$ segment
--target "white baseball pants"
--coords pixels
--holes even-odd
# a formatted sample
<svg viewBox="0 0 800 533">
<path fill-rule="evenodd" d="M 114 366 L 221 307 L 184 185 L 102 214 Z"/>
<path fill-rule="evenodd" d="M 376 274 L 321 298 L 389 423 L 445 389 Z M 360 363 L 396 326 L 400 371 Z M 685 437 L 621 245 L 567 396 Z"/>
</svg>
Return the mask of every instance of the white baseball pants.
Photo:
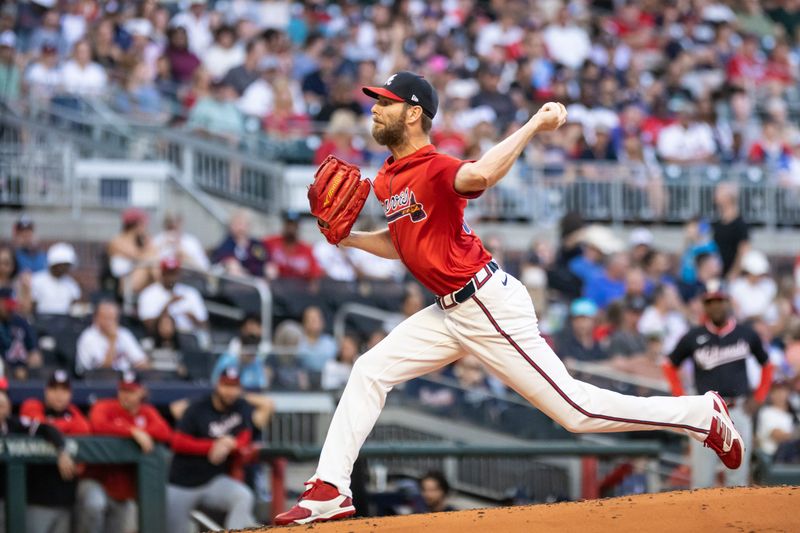
<svg viewBox="0 0 800 533">
<path fill-rule="evenodd" d="M 701 442 L 705 439 L 711 424 L 713 408 L 711 399 L 703 396 L 665 397 L 639 397 L 623 395 L 572 379 L 563 364 L 539 333 L 533 304 L 525 287 L 518 280 L 499 269 L 468 301 L 444 311 L 435 305 L 425 308 L 400 324 L 382 341 L 357 360 L 332 420 L 322 451 L 315 476 L 334 485 L 345 495 L 351 495 L 349 487 L 352 467 L 360 449 L 377 420 L 390 390 L 396 385 L 431 372 L 471 353 L 478 357 L 487 368 L 536 407 L 570 431 L 576 433 L 633 431 L 663 429 L 685 434 Z"/>
</svg>

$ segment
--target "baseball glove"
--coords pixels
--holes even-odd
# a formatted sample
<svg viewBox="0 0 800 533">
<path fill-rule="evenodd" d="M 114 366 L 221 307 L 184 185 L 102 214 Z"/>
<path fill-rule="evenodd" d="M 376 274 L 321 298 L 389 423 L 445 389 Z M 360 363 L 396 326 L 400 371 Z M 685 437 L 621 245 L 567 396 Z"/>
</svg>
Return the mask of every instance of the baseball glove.
<svg viewBox="0 0 800 533">
<path fill-rule="evenodd" d="M 358 167 L 341 160 L 334 156 L 329 155 L 320 166 L 315 174 L 314 181 L 309 188 L 308 195 L 311 213 L 317 218 L 319 229 L 330 244 L 337 244 L 343 239 L 348 236 L 366 201 L 370 191 L 370 181 L 361 178 L 360 171 Z"/>
</svg>

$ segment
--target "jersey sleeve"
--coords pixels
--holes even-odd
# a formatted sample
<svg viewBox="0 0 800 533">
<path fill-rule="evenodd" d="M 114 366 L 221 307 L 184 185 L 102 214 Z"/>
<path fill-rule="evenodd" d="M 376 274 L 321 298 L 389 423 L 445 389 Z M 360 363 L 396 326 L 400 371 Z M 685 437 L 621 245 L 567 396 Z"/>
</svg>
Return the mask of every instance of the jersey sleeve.
<svg viewBox="0 0 800 533">
<path fill-rule="evenodd" d="M 172 436 L 171 445 L 174 452 L 180 454 L 206 456 L 214 444 L 214 440 L 205 436 L 201 431 L 198 422 L 199 411 L 198 404 L 192 404 L 186 411 L 178 423 Z"/>
<path fill-rule="evenodd" d="M 455 197 L 467 199 L 474 199 L 480 197 L 484 191 L 477 191 L 466 194 L 459 193 L 455 187 L 455 180 L 457 172 L 464 164 L 474 162 L 471 160 L 461 160 L 445 154 L 437 154 L 431 163 L 429 169 L 430 175 L 433 180 L 442 184 L 443 188 Z"/>
<path fill-rule="evenodd" d="M 762 340 L 754 330 L 750 329 L 748 332 L 748 342 L 752 353 L 762 367 L 769 362 L 769 356 L 764 347 Z"/>
<path fill-rule="evenodd" d="M 681 363 L 692 356 L 692 342 L 694 337 L 691 332 L 682 337 L 668 357 L 669 361 L 676 367 L 681 365 Z"/>
</svg>

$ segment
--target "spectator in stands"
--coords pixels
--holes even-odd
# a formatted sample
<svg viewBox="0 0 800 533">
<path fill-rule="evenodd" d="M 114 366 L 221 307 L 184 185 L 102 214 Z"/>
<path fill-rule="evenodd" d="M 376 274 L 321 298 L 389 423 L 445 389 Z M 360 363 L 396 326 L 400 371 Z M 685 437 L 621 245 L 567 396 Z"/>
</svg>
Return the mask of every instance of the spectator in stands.
<svg viewBox="0 0 800 533">
<path fill-rule="evenodd" d="M 771 322 L 775 319 L 773 305 L 777 292 L 777 286 L 774 280 L 769 277 L 769 261 L 764 253 L 750 248 L 743 256 L 741 262 L 741 275 L 731 282 L 729 291 L 735 315 L 739 320 L 746 320 L 752 317 L 764 317 L 770 313 L 774 314 L 767 319 Z"/>
<path fill-rule="evenodd" d="M 38 272 L 31 277 L 31 293 L 33 305 L 33 312 L 37 314 L 54 314 L 65 315 L 69 314 L 72 304 L 81 299 L 81 290 L 74 278 L 69 275 L 77 260 L 74 248 L 66 243 L 56 243 L 49 248 L 47 255 L 48 270 Z"/>
<path fill-rule="evenodd" d="M 266 270 L 268 257 L 266 247 L 259 241 L 250 237 L 250 217 L 246 210 L 239 210 L 233 214 L 229 223 L 229 233 L 213 252 L 211 258 L 212 263 L 222 265 L 228 274 L 235 276 L 245 276 L 264 277 L 268 274 Z"/>
<path fill-rule="evenodd" d="M 332 336 L 325 332 L 325 320 L 320 308 L 316 306 L 310 306 L 304 311 L 302 321 L 303 334 L 297 349 L 297 355 L 304 368 L 316 372 L 321 372 L 326 362 L 334 359 L 337 351 L 336 342 Z"/>
<path fill-rule="evenodd" d="M 701 293 L 702 293 L 707 282 L 714 279 L 718 279 L 721 275 L 721 261 L 718 254 L 706 253 L 700 253 L 695 258 L 695 279 L 694 283 L 684 283 L 680 285 L 680 290 L 681 296 L 684 302 L 688 302 Z"/>
<path fill-rule="evenodd" d="M 734 183 L 724 182 L 717 186 L 714 199 L 720 219 L 714 223 L 713 230 L 714 240 L 718 248 L 722 262 L 722 274 L 730 280 L 735 278 L 739 273 L 741 260 L 750 247 L 748 226 L 740 215 L 738 200 L 738 188 Z"/>
<path fill-rule="evenodd" d="M 654 237 L 651 231 L 644 227 L 640 227 L 633 230 L 629 236 L 628 242 L 630 253 L 630 261 L 633 266 L 644 267 L 645 258 L 653 251 Z"/>
<path fill-rule="evenodd" d="M 151 453 L 157 443 L 168 444 L 172 438 L 172 430 L 155 407 L 145 402 L 147 392 L 138 375 L 131 371 L 125 371 L 119 377 L 117 397 L 98 400 L 92 407 L 89 414 L 89 419 L 94 435 L 119 437 L 133 440 L 144 454 Z M 114 533 L 127 531 L 126 519 L 129 515 L 129 506 L 136 505 L 136 465 L 99 465 L 91 467 L 78 487 L 79 512 L 78 529 L 79 533 Z"/>
<path fill-rule="evenodd" d="M 549 56 L 562 65 L 575 70 L 582 66 L 590 54 L 592 45 L 586 30 L 575 24 L 567 7 L 560 7 L 555 20 L 546 26 L 543 36 Z"/>
<path fill-rule="evenodd" d="M 797 417 L 791 406 L 790 400 L 792 392 L 791 383 L 784 381 L 772 383 L 768 404 L 761 408 L 758 414 L 757 423 L 756 440 L 761 451 L 771 457 L 775 463 L 795 463 L 800 462 L 800 434 Z"/>
<path fill-rule="evenodd" d="M 339 76 L 335 81 L 331 88 L 331 92 L 326 104 L 322 107 L 315 117 L 315 121 L 325 123 L 330 123 L 339 110 L 349 111 L 349 113 L 340 115 L 353 117 L 354 122 L 363 114 L 362 107 L 355 99 L 353 93 L 353 80 L 345 76 Z"/>
<path fill-rule="evenodd" d="M 21 72 L 17 62 L 16 51 L 16 36 L 13 31 L 7 30 L 0 33 L 0 102 L 14 102 L 18 100 L 20 96 L 21 82 Z"/>
<path fill-rule="evenodd" d="M 27 489 L 28 493 L 27 523 L 28 531 L 39 533 L 68 533 L 72 521 L 72 513 L 76 499 L 76 482 L 73 478 L 63 479 L 57 467 L 50 465 L 28 465 Z M 20 409 L 20 417 L 37 423 L 52 425 L 66 436 L 85 435 L 92 433 L 89 422 L 79 409 L 71 403 L 72 395 L 69 373 L 65 370 L 59 368 L 51 374 L 45 385 L 43 401 L 37 398 L 29 398 L 22 403 Z"/>
<path fill-rule="evenodd" d="M 13 242 L 17 266 L 20 272 L 37 272 L 47 269 L 46 253 L 38 246 L 36 237 L 34 232 L 35 228 L 33 220 L 27 215 L 22 215 L 15 223 L 13 235 Z"/>
<path fill-rule="evenodd" d="M 671 353 L 678 341 L 688 330 L 688 325 L 686 319 L 681 311 L 681 303 L 677 291 L 673 285 L 662 284 L 655 287 L 652 294 L 652 303 L 644 311 L 638 324 L 639 332 L 645 336 L 656 336 L 662 339 L 665 353 Z"/>
<path fill-rule="evenodd" d="M 56 95 L 63 85 L 62 71 L 59 65 L 59 59 L 56 46 L 52 43 L 47 42 L 42 45 L 39 56 L 37 61 L 33 62 L 27 69 L 24 76 L 24 84 L 30 97 L 41 104 L 49 102 L 52 97 Z"/>
<path fill-rule="evenodd" d="M 276 328 L 273 340 L 273 351 L 267 360 L 267 364 L 273 388 L 285 390 L 308 390 L 311 384 L 308 372 L 300 365 L 297 352 L 303 337 L 303 327 L 295 321 L 285 320 Z"/>
<path fill-rule="evenodd" d="M 146 63 L 139 61 L 128 69 L 123 85 L 116 92 L 113 103 L 114 107 L 118 112 L 127 116 L 132 120 L 153 123 L 161 123 L 166 117 L 165 112 L 162 106 L 161 96 L 154 83 Z"/>
<path fill-rule="evenodd" d="M 335 359 L 326 361 L 322 370 L 321 381 L 321 388 L 324 390 L 342 390 L 346 384 L 355 361 L 359 355 L 359 342 L 357 337 L 352 334 L 345 334 L 339 340 L 338 347 L 338 351 Z"/>
<path fill-rule="evenodd" d="M 747 89 L 759 84 L 764 80 L 766 73 L 766 59 L 763 53 L 759 49 L 759 44 L 758 39 L 755 35 L 749 34 L 743 35 L 742 43 L 727 65 L 727 70 L 726 74 L 728 79 L 733 85 Z"/>
<path fill-rule="evenodd" d="M 41 367 L 44 361 L 39 351 L 35 331 L 25 318 L 16 313 L 17 303 L 10 288 L 0 288 L 0 350 L 6 369 L 6 375 L 12 379 L 19 380 L 26 380 L 30 372 Z"/>
<path fill-rule="evenodd" d="M 282 278 L 312 280 L 320 277 L 322 272 L 314 257 L 311 246 L 307 243 L 299 239 L 299 228 L 300 214 L 294 211 L 286 211 L 284 215 L 281 233 L 264 239 L 264 247 L 268 250 L 269 260 L 269 273 L 271 279 Z"/>
<path fill-rule="evenodd" d="M 269 377 L 265 362 L 267 355 L 262 349 L 262 322 L 259 315 L 247 315 L 239 326 L 239 334 L 231 340 L 225 352 L 219 356 L 211 375 L 211 381 L 216 383 L 225 370 L 230 367 L 236 367 L 240 375 L 241 386 L 249 390 L 263 390 L 268 388 L 270 384 Z"/>
<path fill-rule="evenodd" d="M 782 136 L 777 124 L 773 121 L 769 119 L 762 123 L 762 132 L 761 137 L 752 144 L 748 153 L 748 162 L 752 164 L 764 166 L 771 172 L 778 172 L 788 170 L 791 156 L 791 150 L 785 139 Z"/>
<path fill-rule="evenodd" d="M 485 106 L 492 109 L 496 117 L 496 125 L 501 130 L 505 130 L 510 123 L 514 120 L 517 110 L 514 103 L 507 93 L 505 94 L 499 89 L 502 70 L 502 66 L 498 64 L 488 63 L 482 66 L 478 71 L 478 80 L 480 88 L 477 94 L 472 97 L 470 105 L 475 108 Z"/>
<path fill-rule="evenodd" d="M 645 336 L 638 330 L 638 324 L 647 306 L 646 300 L 640 296 L 631 296 L 624 299 L 619 305 L 622 317 L 617 328 L 611 333 L 607 350 L 613 361 L 624 367 L 625 360 L 631 358 L 645 354 L 647 346 Z M 609 307 L 609 316 L 611 311 Z"/>
<path fill-rule="evenodd" d="M 214 42 L 204 55 L 202 61 L 204 66 L 209 72 L 213 78 L 218 79 L 223 77 L 228 71 L 244 62 L 245 58 L 245 51 L 236 41 L 236 36 L 234 28 L 230 26 L 222 26 L 216 29 L 215 34 Z"/>
<path fill-rule="evenodd" d="M 113 17 L 107 17 L 100 20 L 89 36 L 92 47 L 92 53 L 94 60 L 104 68 L 109 73 L 113 73 L 117 69 L 125 54 L 122 48 L 115 39 L 116 26 Z"/>
<path fill-rule="evenodd" d="M 148 216 L 143 210 L 136 208 L 128 208 L 122 212 L 121 218 L 122 224 L 121 232 L 110 241 L 107 247 L 107 253 L 109 260 L 109 270 L 111 277 L 117 282 L 119 293 L 123 292 L 127 283 L 132 291 L 139 292 L 158 276 L 157 263 L 157 251 L 152 242 L 148 229 Z"/>
<path fill-rule="evenodd" d="M 626 253 L 617 253 L 608 257 L 603 273 L 588 280 L 584 287 L 584 296 L 594 302 L 599 308 L 603 309 L 611 302 L 623 296 L 626 292 L 626 277 L 629 271 L 630 264 Z"/>
<path fill-rule="evenodd" d="M 174 454 L 169 475 L 169 485 L 167 491 L 168 525 L 167 530 L 173 533 L 189 533 L 190 512 L 201 504 L 226 514 L 225 529 L 247 528 L 256 525 L 253 515 L 254 495 L 246 485 L 229 475 L 234 459 L 244 454 L 252 439 L 251 407 L 242 398 L 242 389 L 236 367 L 229 367 L 220 376 L 211 395 L 192 402 L 178 422 L 172 444 Z"/>
<path fill-rule="evenodd" d="M 333 113 L 326 127 L 324 140 L 317 149 L 314 156 L 314 164 L 319 165 L 329 154 L 354 164 L 361 164 L 363 160 L 363 154 L 355 145 L 355 137 L 357 126 L 356 117 L 350 110 L 340 109 Z"/>
<path fill-rule="evenodd" d="M 213 41 L 211 29 L 211 17 L 206 11 L 206 0 L 189 0 L 189 11 L 182 11 L 176 14 L 169 23 L 172 27 L 185 29 L 188 41 L 188 46 L 194 54 L 201 56 L 205 55 L 206 51 Z"/>
<path fill-rule="evenodd" d="M 133 368 L 144 369 L 149 366 L 147 356 L 132 333 L 126 328 L 119 325 L 119 308 L 115 301 L 103 300 L 97 304 L 92 325 L 82 332 L 77 342 L 77 355 L 76 368 L 81 373 L 98 369 L 112 369 L 118 371 L 126 371 Z"/>
<path fill-rule="evenodd" d="M 271 111 L 263 118 L 263 128 L 268 135 L 290 140 L 297 139 L 304 139 L 311 133 L 312 127 L 310 119 L 305 110 L 305 105 L 302 98 L 295 95 L 295 86 L 285 77 L 277 77 L 272 84 L 272 89 L 274 96 L 274 104 Z"/>
<path fill-rule="evenodd" d="M 204 67 L 200 67 L 195 70 L 187 87 L 181 88 L 179 84 L 175 84 L 174 94 L 180 97 L 180 102 L 183 108 L 186 113 L 190 112 L 197 102 L 206 98 L 211 98 L 212 92 L 212 85 L 213 79 L 208 71 Z"/>
<path fill-rule="evenodd" d="M 61 432 L 55 427 L 47 423 L 39 423 L 23 416 L 13 416 L 12 411 L 12 405 L 6 390 L 0 388 L 0 436 L 4 439 L 10 435 L 31 436 L 41 438 L 53 445 L 57 454 L 57 467 L 61 480 L 68 481 L 75 477 L 75 466 L 74 461 L 65 447 L 65 441 Z M 5 516 L 5 508 L 0 514 L 0 531 L 6 531 Z M 5 501 L 7 484 L 1 484 L 0 489 L 0 500 Z M 53 531 L 41 529 L 32 529 L 30 522 L 28 531 L 39 533 L 43 531 Z M 41 513 L 35 519 L 44 518 Z M 45 524 L 36 522 L 37 527 Z M 5 471 L 5 464 L 1 470 Z"/>
<path fill-rule="evenodd" d="M 697 281 L 696 266 L 696 258 L 701 254 L 718 254 L 717 246 L 712 237 L 712 229 L 707 220 L 699 217 L 694 217 L 687 222 L 684 228 L 684 236 L 685 240 L 684 249 L 680 263 L 680 271 L 679 276 L 682 283 L 691 285 Z"/>
<path fill-rule="evenodd" d="M 275 107 L 275 93 L 273 87 L 274 82 L 280 77 L 280 65 L 277 59 L 273 57 L 267 57 L 262 61 L 260 78 L 250 84 L 238 100 L 237 105 L 241 112 L 247 116 L 256 118 L 262 121 L 265 116 L 273 111 Z"/>
<path fill-rule="evenodd" d="M 59 55 L 62 57 L 69 53 L 69 47 L 67 42 L 63 35 L 60 14 L 57 9 L 47 9 L 42 15 L 40 23 L 33 31 L 30 37 L 27 50 L 38 50 L 46 42 L 52 43 L 56 45 Z"/>
<path fill-rule="evenodd" d="M 350 258 L 348 251 L 342 248 L 334 246 L 330 246 L 325 240 L 315 242 L 312 249 L 315 259 L 326 277 L 336 281 L 345 282 L 355 282 L 358 278 L 358 272 Z"/>
<path fill-rule="evenodd" d="M 62 68 L 62 77 L 63 87 L 66 92 L 74 95 L 90 97 L 102 95 L 108 86 L 108 79 L 105 70 L 98 64 L 92 61 L 91 45 L 88 41 L 83 39 L 76 42 L 73 48 L 72 59 L 66 62 Z"/>
<path fill-rule="evenodd" d="M 647 285 L 647 294 L 651 291 L 653 286 L 662 283 L 676 285 L 676 281 L 672 274 L 674 270 L 672 263 L 671 256 L 664 252 L 653 249 L 644 258 L 643 263 L 643 267 Z"/>
<path fill-rule="evenodd" d="M 329 94 L 330 90 L 335 80 L 335 73 L 341 60 L 341 55 L 335 47 L 331 46 L 325 46 L 317 59 L 317 69 L 305 76 L 302 81 L 302 89 L 309 112 L 312 116 L 316 114 L 321 109 Z"/>
<path fill-rule="evenodd" d="M 237 96 L 234 87 L 224 80 L 213 81 L 211 97 L 201 98 L 190 111 L 186 127 L 190 130 L 203 135 L 222 139 L 235 147 L 244 133 L 244 118 L 236 105 Z"/>
<path fill-rule="evenodd" d="M 21 314 L 26 315 L 30 313 L 31 307 L 31 279 L 32 277 L 30 272 L 19 272 L 18 265 L 13 249 L 6 245 L 0 245 L 0 288 L 5 288 L 11 291 L 17 302 L 17 308 Z"/>
<path fill-rule="evenodd" d="M 570 306 L 570 318 L 569 323 L 555 339 L 556 352 L 567 361 L 573 360 L 582 361 L 599 361 L 607 359 L 607 353 L 594 337 L 598 308 L 594 302 L 584 297 L 573 301 Z"/>
<path fill-rule="evenodd" d="M 582 220 L 580 226 L 568 235 L 562 238 L 569 241 L 571 245 L 580 244 L 580 247 L 575 247 L 569 251 L 569 258 L 565 257 L 560 261 L 566 261 L 567 268 L 582 282 L 584 292 L 587 286 L 593 279 L 603 276 L 604 272 L 603 265 L 604 258 L 614 253 L 621 252 L 623 248 L 622 244 L 608 228 L 596 225 L 582 227 Z"/>
<path fill-rule="evenodd" d="M 153 331 L 159 317 L 164 314 L 168 314 L 174 319 L 177 330 L 182 333 L 196 333 L 208 329 L 208 312 L 200 292 L 193 287 L 179 282 L 181 275 L 181 263 L 175 258 L 168 257 L 160 261 L 161 273 L 161 280 L 150 285 L 140 294 L 138 301 L 138 317 L 149 331 Z"/>
<path fill-rule="evenodd" d="M 163 231 L 153 238 L 153 245 L 157 250 L 160 258 L 174 257 L 184 266 L 206 272 L 210 266 L 209 260 L 202 245 L 197 237 L 184 231 L 184 223 L 182 215 L 174 213 L 168 213 L 164 215 L 163 226 Z"/>
<path fill-rule="evenodd" d="M 254 38 L 249 41 L 246 46 L 246 53 L 243 62 L 239 65 L 232 68 L 225 74 L 224 79 L 227 83 L 233 86 L 239 96 L 243 95 L 246 89 L 261 76 L 262 62 L 266 54 L 266 46 L 265 41 L 261 38 Z"/>
<path fill-rule="evenodd" d="M 428 471 L 420 480 L 419 484 L 420 494 L 422 498 L 421 506 L 415 511 L 420 513 L 447 512 L 457 510 L 447 502 L 447 498 L 450 492 L 450 486 L 443 473 L 436 471 Z"/>
<path fill-rule="evenodd" d="M 402 304 L 399 313 L 392 317 L 384 320 L 382 328 L 385 331 L 391 331 L 406 319 L 420 311 L 425 307 L 425 299 L 421 287 L 416 283 L 407 283 L 404 289 Z"/>
<path fill-rule="evenodd" d="M 191 80 L 193 74 L 200 65 L 200 61 L 194 53 L 189 50 L 187 33 L 185 28 L 181 27 L 173 27 L 168 30 L 167 36 L 168 38 L 168 44 L 164 52 L 164 56 L 168 59 L 171 69 L 172 80 L 180 84 L 184 84 Z"/>
<path fill-rule="evenodd" d="M 671 106 L 673 111 L 677 113 L 677 122 L 662 129 L 658 137 L 658 156 L 663 162 L 685 165 L 708 163 L 714 161 L 717 150 L 712 131 L 708 124 L 696 120 L 696 105 L 688 100 L 674 100 Z"/>
</svg>

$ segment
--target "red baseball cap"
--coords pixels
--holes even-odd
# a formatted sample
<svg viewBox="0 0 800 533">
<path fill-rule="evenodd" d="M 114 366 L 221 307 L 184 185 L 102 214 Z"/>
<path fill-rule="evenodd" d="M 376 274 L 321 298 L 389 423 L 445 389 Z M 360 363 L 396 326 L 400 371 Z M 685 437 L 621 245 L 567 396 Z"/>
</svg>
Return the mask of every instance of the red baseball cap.
<svg viewBox="0 0 800 533">
<path fill-rule="evenodd" d="M 231 385 L 240 385 L 240 376 L 238 368 L 234 366 L 229 366 L 223 370 L 218 380 L 218 384 Z"/>
<path fill-rule="evenodd" d="M 162 259 L 160 263 L 160 267 L 162 271 L 175 271 L 180 269 L 181 265 L 180 261 L 178 258 L 170 256 L 171 257 L 166 257 Z"/>
<path fill-rule="evenodd" d="M 134 391 L 142 389 L 143 387 L 140 376 L 136 373 L 132 371 L 124 371 L 121 376 L 118 385 L 118 390 Z"/>
<path fill-rule="evenodd" d="M 128 225 L 140 222 L 144 222 L 148 220 L 148 215 L 144 210 L 137 208 L 126 208 L 122 213 L 122 221 L 124 225 Z"/>
</svg>

